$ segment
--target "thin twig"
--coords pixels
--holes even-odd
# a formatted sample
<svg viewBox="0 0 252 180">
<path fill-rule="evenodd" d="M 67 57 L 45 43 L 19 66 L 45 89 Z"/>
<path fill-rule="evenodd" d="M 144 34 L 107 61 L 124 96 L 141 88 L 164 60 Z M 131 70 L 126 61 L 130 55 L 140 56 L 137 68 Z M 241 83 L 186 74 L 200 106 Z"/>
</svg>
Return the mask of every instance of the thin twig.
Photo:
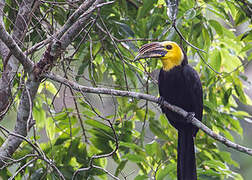
<svg viewBox="0 0 252 180">
<path fill-rule="evenodd" d="M 172 22 L 172 26 L 175 30 L 181 39 L 187 44 L 193 48 L 196 49 L 197 52 L 200 57 L 207 66 L 216 73 L 218 74 L 222 74 L 220 73 L 215 70 L 208 64 L 200 53 L 199 51 L 206 53 L 208 53 L 202 49 L 199 48 L 195 46 L 186 40 L 182 34 L 177 27 L 176 23 L 177 15 L 178 10 L 179 0 L 176 0 L 174 5 L 173 3 L 172 6 L 175 6 L 173 10 L 175 11 L 171 13 L 174 13 L 171 18 Z M 166 3 L 168 7 L 167 9 L 170 11 L 171 6 L 170 1 L 166 1 Z"/>
<path fill-rule="evenodd" d="M 11 180 L 15 179 L 16 176 L 24 169 L 38 159 L 36 156 L 34 159 L 32 159 L 25 164 L 14 173 L 13 176 L 12 176 L 7 180 Z"/>
<path fill-rule="evenodd" d="M 31 98 L 30 93 L 28 89 L 25 84 L 24 84 L 28 99 L 29 105 L 29 114 L 27 122 L 27 133 L 30 129 L 35 123 L 32 122 L 33 117 L 32 114 L 32 109 L 33 107 Z"/>
<path fill-rule="evenodd" d="M 197 49 L 197 53 L 199 56 L 208 67 L 217 74 L 221 75 L 222 73 L 219 72 L 213 69 L 206 61 L 199 51 Z"/>
<path fill-rule="evenodd" d="M 93 168 L 99 169 L 103 171 L 107 174 L 114 179 L 119 180 L 121 180 L 119 178 L 115 176 L 107 170 L 98 166 L 94 165 L 93 164 Z"/>
<path fill-rule="evenodd" d="M 19 163 L 21 161 L 25 160 L 26 158 L 33 157 L 38 157 L 38 155 L 36 154 L 28 154 L 18 159 L 14 159 L 7 157 L 0 157 L 2 158 L 7 159 L 12 162 L 6 162 L 4 166 L 0 167 L 0 170 L 2 170 L 6 167 L 11 165 L 15 163 Z"/>
<path fill-rule="evenodd" d="M 25 137 L 19 134 L 14 133 L 9 131 L 9 130 L 4 127 L 0 125 L 0 128 L 9 134 L 9 135 L 17 137 L 25 141 L 30 145 L 31 145 L 34 150 L 40 155 L 41 155 L 41 153 L 36 146 L 37 145 L 35 145 L 29 140 Z"/>
<path fill-rule="evenodd" d="M 109 36 L 112 41 L 112 42 L 118 53 L 120 59 L 122 60 L 123 58 L 122 53 L 121 55 L 120 51 L 113 38 L 111 35 L 111 34 L 108 30 L 106 25 L 103 20 L 101 16 L 99 14 L 99 17 L 105 29 Z M 125 63 L 121 63 L 123 64 L 123 69 L 125 82 L 126 84 L 127 90 L 129 90 L 128 82 L 125 69 Z"/>
<path fill-rule="evenodd" d="M 71 87 L 70 89 L 69 87 L 70 91 L 70 92 L 73 98 L 75 108 L 77 112 L 77 116 L 80 124 L 81 126 L 82 132 L 84 139 L 85 143 L 88 143 L 88 139 L 86 133 L 85 127 L 84 126 L 84 122 L 83 124 L 82 120 L 78 106 L 76 98 L 74 95 L 74 93 Z"/>
<path fill-rule="evenodd" d="M 78 170 L 74 172 L 74 174 L 72 178 L 72 180 L 74 180 L 78 173 L 82 171 L 87 171 L 93 168 L 96 168 L 101 169 L 113 178 L 117 178 L 114 176 L 105 169 L 102 168 L 98 166 L 93 165 L 94 158 L 95 159 L 96 159 L 108 157 L 113 155 L 118 150 L 119 146 L 118 138 L 116 134 L 115 130 L 112 123 L 109 119 L 102 117 L 95 109 L 89 101 L 85 98 L 86 101 L 89 105 L 95 114 L 99 117 L 103 119 L 108 122 L 113 132 L 114 137 L 115 141 L 115 146 L 116 146 L 114 150 L 109 153 L 105 154 L 98 155 L 94 155 L 90 158 L 89 165 L 88 167 L 78 169 Z M 83 97 L 85 97 L 84 93 L 81 90 L 80 92 L 82 93 Z"/>
<path fill-rule="evenodd" d="M 189 42 L 184 38 L 182 34 L 179 30 L 176 25 L 176 23 L 173 23 L 173 26 L 175 30 L 180 37 L 184 42 L 187 42 L 185 43 L 192 47 L 198 51 L 200 51 L 206 53 L 207 53 L 207 52 L 195 46 Z"/>
</svg>

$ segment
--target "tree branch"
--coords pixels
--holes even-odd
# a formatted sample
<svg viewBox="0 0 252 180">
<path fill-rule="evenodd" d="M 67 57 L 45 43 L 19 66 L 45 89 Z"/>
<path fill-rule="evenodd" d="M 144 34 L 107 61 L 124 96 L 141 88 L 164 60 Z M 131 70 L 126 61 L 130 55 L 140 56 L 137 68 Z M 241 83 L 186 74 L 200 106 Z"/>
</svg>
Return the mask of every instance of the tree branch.
<svg viewBox="0 0 252 180">
<path fill-rule="evenodd" d="M 9 164 L 10 166 L 10 163 L 4 161 L 6 161 L 10 160 L 12 161 L 11 165 L 14 162 L 18 162 L 22 160 L 27 157 L 34 157 L 36 159 L 38 158 L 44 161 L 45 162 L 55 170 L 58 174 L 60 178 L 60 179 L 65 180 L 64 176 L 63 175 L 59 169 L 56 166 L 51 159 L 48 159 L 42 150 L 35 141 L 35 143 L 33 143 L 28 139 L 25 136 L 11 132 L 2 126 L 0 124 L 0 129 L 4 130 L 6 132 L 13 137 L 14 137 L 27 142 L 33 149 L 37 154 L 31 154 L 24 156 L 24 157 L 17 160 L 14 160 L 7 156 L 4 156 L 4 152 L 3 154 L 0 150 L 0 163 L 2 167 L 0 169 L 4 169 L 2 168 L 4 167 Z M 4 162 L 4 164 L 5 166 L 2 166 L 3 160 Z M 14 174 L 17 175 L 17 173 Z"/>
<path fill-rule="evenodd" d="M 70 87 L 75 90 L 78 91 L 85 93 L 105 94 L 109 95 L 118 96 L 130 97 L 134 98 L 147 100 L 155 103 L 159 103 L 159 98 L 151 95 L 141 93 L 126 91 L 118 90 L 103 88 L 95 88 L 91 87 L 83 86 L 77 83 L 66 79 L 60 76 L 53 74 L 47 74 L 43 76 L 52 80 L 63 84 Z M 228 147 L 232 148 L 236 150 L 247 154 L 252 156 L 252 149 L 239 145 L 227 139 L 220 135 L 215 133 L 200 121 L 194 117 L 191 122 L 191 123 L 197 127 L 216 140 L 222 143 Z M 187 112 L 181 108 L 170 104 L 166 101 L 164 101 L 164 106 L 170 110 L 179 114 L 184 117 L 184 118 L 188 116 L 188 112 Z"/>
<path fill-rule="evenodd" d="M 4 112 L 3 113 L 7 110 L 11 103 L 11 92 L 13 81 L 14 78 L 19 67 L 19 62 L 15 56 L 12 56 L 10 51 L 6 44 L 2 41 L 0 39 L 0 55 L 2 56 L 3 62 L 3 70 L 2 75 L 0 79 L 0 112 Z M 35 11 L 37 5 L 33 5 L 34 0 L 23 0 L 20 4 L 18 14 L 17 14 L 13 30 L 12 37 L 17 44 L 21 45 L 27 31 L 31 18 L 32 14 L 31 12 Z M 5 3 L 1 0 L 0 3 L 0 23 L 4 28 L 3 15 L 3 10 Z M 35 4 L 39 4 L 37 0 Z M 1 121 L 2 117 L 0 117 Z"/>
<path fill-rule="evenodd" d="M 1 54 L 3 61 L 7 55 L 9 51 L 6 45 L 0 40 L 0 56 Z M 0 24 L 3 25 L 4 25 L 3 18 L 4 14 L 5 0 L 0 0 Z"/>
<path fill-rule="evenodd" d="M 9 49 L 12 54 L 16 57 L 23 66 L 26 71 L 31 72 L 33 68 L 33 64 L 34 64 L 22 51 L 18 45 L 15 41 L 5 29 L 3 25 L 3 24 L 0 23 L 0 38 L 5 44 Z"/>
<path fill-rule="evenodd" d="M 102 4 L 105 5 L 104 0 L 97 0 L 92 4 L 94 5 L 90 6 L 88 10 L 80 16 L 80 18 L 69 28 L 68 29 L 62 37 L 60 38 L 61 48 L 64 49 L 67 47 L 74 38 L 80 31 L 83 27 L 83 26 L 87 21 L 90 17 L 93 12 L 97 9 L 101 7 Z"/>
<path fill-rule="evenodd" d="M 0 24 L 0 39 L 7 45 L 11 52 L 21 63 L 23 65 L 29 76 L 26 82 L 26 89 L 24 88 L 21 95 L 17 113 L 17 120 L 15 126 L 14 133 L 19 134 L 25 137 L 27 134 L 27 123 L 30 113 L 30 102 L 34 102 L 33 101 L 37 93 L 38 88 L 40 84 L 40 74 L 45 71 L 49 70 L 48 67 L 49 65 L 49 68 L 54 66 L 53 62 L 55 61 L 67 46 L 71 43 L 73 39 L 78 33 L 91 15 L 95 9 L 99 8 L 103 5 L 106 5 L 103 0 L 96 0 L 88 9 L 77 22 L 74 23 L 68 31 L 64 33 L 60 41 L 56 40 L 51 43 L 48 47 L 40 61 L 34 66 L 33 62 L 23 53 L 17 44 L 9 34 L 5 30 L 2 24 Z M 8 160 L 16 150 L 22 142 L 22 139 L 10 134 L 0 148 L 0 168 L 5 164 L 5 160 Z"/>
</svg>

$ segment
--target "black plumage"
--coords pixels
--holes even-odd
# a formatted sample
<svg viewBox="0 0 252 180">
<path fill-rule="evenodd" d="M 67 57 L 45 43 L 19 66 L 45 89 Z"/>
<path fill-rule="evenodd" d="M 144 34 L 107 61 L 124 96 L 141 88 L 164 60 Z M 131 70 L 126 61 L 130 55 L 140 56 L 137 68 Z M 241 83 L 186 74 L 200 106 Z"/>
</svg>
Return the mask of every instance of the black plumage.
<svg viewBox="0 0 252 180">
<path fill-rule="evenodd" d="M 165 100 L 172 104 L 182 108 L 189 112 L 194 112 L 197 119 L 201 121 L 202 119 L 203 102 L 202 95 L 202 88 L 200 79 L 196 71 L 187 63 L 187 58 L 185 54 L 184 56 L 183 62 L 178 66 L 173 67 L 170 71 L 164 71 L 162 68 L 160 71 L 158 83 L 160 96 Z M 178 146 L 177 151 L 178 151 L 177 174 L 178 180 L 193 180 L 197 179 L 195 156 L 194 139 L 198 130 L 199 129 L 189 123 L 181 116 L 174 112 L 162 107 L 162 111 L 166 114 L 166 116 L 171 124 L 178 130 Z"/>
<path fill-rule="evenodd" d="M 165 100 L 172 104 L 182 108 L 188 112 L 195 113 L 195 117 L 200 121 L 202 120 L 203 102 L 203 98 L 202 87 L 200 79 L 196 71 L 188 64 L 187 57 L 185 53 L 182 49 L 177 43 L 170 41 L 166 41 L 162 42 L 154 42 L 147 44 L 143 45 L 139 50 L 139 52 L 135 59 L 136 60 L 144 58 L 157 58 L 161 59 L 163 66 L 159 74 L 158 86 L 161 99 Z M 178 154 L 177 167 L 177 174 L 178 180 L 197 180 L 196 165 L 194 142 L 194 138 L 198 132 L 198 128 L 192 125 L 188 120 L 190 117 L 185 118 L 172 111 L 166 108 L 161 106 L 163 113 L 165 113 L 169 121 L 178 131 L 178 145 L 177 150 Z"/>
</svg>

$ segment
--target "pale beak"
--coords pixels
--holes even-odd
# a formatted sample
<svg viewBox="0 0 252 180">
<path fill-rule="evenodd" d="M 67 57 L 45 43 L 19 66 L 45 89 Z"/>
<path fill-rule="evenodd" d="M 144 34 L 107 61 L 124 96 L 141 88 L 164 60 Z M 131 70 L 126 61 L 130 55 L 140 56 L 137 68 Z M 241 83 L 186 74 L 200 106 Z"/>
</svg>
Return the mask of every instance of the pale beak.
<svg viewBox="0 0 252 180">
<path fill-rule="evenodd" d="M 161 43 L 157 42 L 151 42 L 153 43 L 149 43 L 144 45 L 140 48 L 138 53 L 134 60 L 135 61 L 140 59 L 153 58 L 158 58 L 163 57 L 167 54 L 167 50 L 165 48 Z"/>
</svg>

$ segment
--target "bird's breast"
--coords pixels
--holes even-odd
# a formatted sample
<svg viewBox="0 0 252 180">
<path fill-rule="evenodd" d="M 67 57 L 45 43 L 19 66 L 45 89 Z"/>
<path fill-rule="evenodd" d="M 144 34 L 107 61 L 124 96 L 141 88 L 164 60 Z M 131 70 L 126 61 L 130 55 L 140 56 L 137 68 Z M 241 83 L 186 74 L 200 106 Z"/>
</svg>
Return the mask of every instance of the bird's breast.
<svg viewBox="0 0 252 180">
<path fill-rule="evenodd" d="M 170 71 L 165 71 L 161 70 L 159 76 L 159 92 L 162 97 L 166 100 L 175 105 L 181 105 L 184 101 L 184 99 L 187 95 L 187 90 L 185 84 L 185 79 L 183 74 L 181 70 L 179 69 L 175 69 Z"/>
</svg>

